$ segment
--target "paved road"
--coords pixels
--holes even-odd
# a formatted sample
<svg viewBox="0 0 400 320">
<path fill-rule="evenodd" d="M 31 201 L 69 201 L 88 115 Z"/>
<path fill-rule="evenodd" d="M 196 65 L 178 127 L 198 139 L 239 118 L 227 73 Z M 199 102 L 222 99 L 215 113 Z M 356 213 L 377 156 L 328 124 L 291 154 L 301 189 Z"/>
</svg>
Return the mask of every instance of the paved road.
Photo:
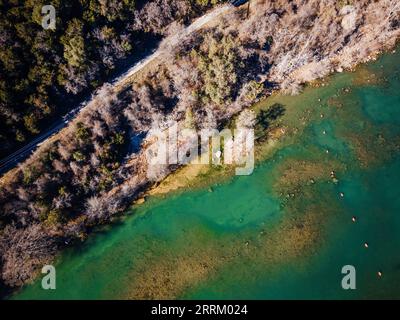
<svg viewBox="0 0 400 320">
<path fill-rule="evenodd" d="M 31 153 L 35 151 L 37 147 L 47 139 L 58 132 L 68 124 L 78 113 L 84 109 L 87 104 L 91 101 L 92 98 L 79 104 L 80 105 L 68 113 L 63 119 L 56 122 L 44 133 L 43 133 L 26 145 L 5 158 L 0 160 L 0 174 L 3 174 L 17 165 L 28 157 Z M 184 30 L 182 34 L 176 35 L 166 39 L 170 46 L 175 46 L 184 37 L 198 30 L 211 21 L 223 13 L 233 8 L 230 4 L 218 7 L 196 20 Z M 158 49 L 150 55 L 137 63 L 120 76 L 113 80 L 111 83 L 115 88 L 119 89 L 123 88 L 130 83 L 132 76 L 152 62 L 160 59 L 163 53 L 162 49 Z"/>
</svg>

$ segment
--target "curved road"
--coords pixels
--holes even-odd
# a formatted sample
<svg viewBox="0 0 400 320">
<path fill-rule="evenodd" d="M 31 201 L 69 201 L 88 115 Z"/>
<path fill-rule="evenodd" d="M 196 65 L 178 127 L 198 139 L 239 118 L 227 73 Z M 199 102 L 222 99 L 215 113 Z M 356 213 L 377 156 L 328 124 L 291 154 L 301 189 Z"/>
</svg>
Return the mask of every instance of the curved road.
<svg viewBox="0 0 400 320">
<path fill-rule="evenodd" d="M 19 163 L 27 158 L 32 153 L 47 139 L 58 132 L 62 129 L 67 126 L 68 122 L 74 118 L 91 100 L 86 100 L 77 107 L 71 111 L 60 120 L 55 123 L 44 133 L 40 135 L 23 147 L 6 157 L 0 160 L 0 174 L 4 174 L 9 170 L 13 168 Z M 175 46 L 183 38 L 200 29 L 215 18 L 233 8 L 231 5 L 227 4 L 216 8 L 203 16 L 197 19 L 182 32 L 181 34 L 173 36 L 166 40 L 171 46 Z M 137 63 L 120 76 L 113 80 L 111 83 L 117 90 L 123 88 L 130 83 L 132 76 L 152 62 L 161 57 L 163 53 L 162 49 L 158 49 L 149 56 Z"/>
</svg>

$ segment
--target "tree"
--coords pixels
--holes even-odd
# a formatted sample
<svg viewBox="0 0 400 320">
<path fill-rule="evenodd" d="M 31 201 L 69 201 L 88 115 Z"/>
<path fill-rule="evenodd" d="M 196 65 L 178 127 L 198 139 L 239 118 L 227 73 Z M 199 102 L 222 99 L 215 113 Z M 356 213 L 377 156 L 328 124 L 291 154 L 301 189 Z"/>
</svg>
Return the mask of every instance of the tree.
<svg viewBox="0 0 400 320">
<path fill-rule="evenodd" d="M 5 283 L 11 287 L 20 286 L 33 277 L 37 268 L 50 261 L 57 249 L 56 238 L 48 235 L 40 224 L 34 224 L 23 229 L 18 229 L 13 225 L 9 225 L 4 229 L 0 238 L 0 256 L 2 267 L 2 277 Z"/>
<path fill-rule="evenodd" d="M 210 32 L 205 36 L 204 43 L 205 47 L 201 52 L 194 51 L 192 53 L 197 61 L 199 69 L 203 78 L 204 86 L 199 87 L 201 100 L 205 103 L 211 102 L 219 106 L 231 103 L 238 79 L 237 74 L 237 70 L 241 65 L 238 59 L 238 55 L 236 50 L 238 44 L 234 37 L 230 34 L 226 35 L 216 34 Z"/>
<path fill-rule="evenodd" d="M 104 220 L 106 220 L 109 216 L 106 205 L 105 204 L 100 197 L 93 196 L 87 200 L 85 208 L 86 208 L 86 215 L 91 222 L 98 222 Z"/>
</svg>

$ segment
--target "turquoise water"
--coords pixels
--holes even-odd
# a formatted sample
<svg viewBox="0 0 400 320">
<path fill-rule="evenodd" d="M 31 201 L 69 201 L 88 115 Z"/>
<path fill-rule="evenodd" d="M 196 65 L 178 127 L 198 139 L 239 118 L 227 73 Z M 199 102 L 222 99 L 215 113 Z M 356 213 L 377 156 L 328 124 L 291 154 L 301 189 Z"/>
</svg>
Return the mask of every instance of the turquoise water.
<svg viewBox="0 0 400 320">
<path fill-rule="evenodd" d="M 132 209 L 128 217 L 90 237 L 88 241 L 78 247 L 67 250 L 57 261 L 57 289 L 52 291 L 41 290 L 40 280 L 15 294 L 13 299 L 131 299 L 138 298 L 263 299 L 313 299 L 400 298 L 400 165 L 400 82 L 398 65 L 400 54 L 382 56 L 380 60 L 360 68 L 357 72 L 336 75 L 328 79 L 328 86 L 306 89 L 302 95 L 294 97 L 275 96 L 256 106 L 256 110 L 266 108 L 276 102 L 283 104 L 286 110 L 285 115 L 275 124 L 286 128 L 287 134 L 271 149 L 259 147 L 257 167 L 251 176 L 228 177 L 212 185 L 169 194 L 165 197 L 151 197 L 143 204 Z M 357 290 L 342 290 L 341 285 L 343 265 L 353 265 L 356 269 Z M 335 183 L 329 174 L 335 172 Z"/>
</svg>

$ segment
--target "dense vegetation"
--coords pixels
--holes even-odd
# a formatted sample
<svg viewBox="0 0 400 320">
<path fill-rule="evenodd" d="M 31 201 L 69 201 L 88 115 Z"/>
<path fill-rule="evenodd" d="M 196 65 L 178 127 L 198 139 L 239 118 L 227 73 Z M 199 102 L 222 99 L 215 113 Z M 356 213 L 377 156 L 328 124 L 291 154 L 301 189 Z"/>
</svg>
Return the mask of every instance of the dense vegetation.
<svg viewBox="0 0 400 320">
<path fill-rule="evenodd" d="M 165 46 L 163 54 L 169 56 L 157 70 L 148 71 L 143 80 L 117 93 L 111 85 L 104 85 L 90 105 L 57 137 L 41 146 L 37 152 L 3 181 L 0 187 L 0 261 L 2 281 L 9 286 L 19 286 L 32 278 L 40 265 L 52 259 L 59 248 L 85 237 L 92 226 L 109 221 L 113 216 L 123 211 L 137 195 L 149 185 L 161 179 L 176 167 L 170 166 L 150 167 L 145 150 L 151 142 L 151 128 L 166 128 L 171 119 L 198 128 L 217 128 L 222 126 L 233 116 L 273 89 L 281 87 L 291 92 L 299 91 L 302 83 L 316 79 L 339 67 L 348 67 L 365 60 L 380 48 L 393 46 L 399 37 L 399 10 L 395 10 L 395 1 L 359 0 L 355 6 L 316 0 L 301 1 L 278 0 L 273 2 L 257 1 L 248 20 L 243 9 L 232 10 L 215 24 L 189 36 L 182 36 L 174 47 Z M 132 22 L 132 30 L 146 29 L 169 34 L 171 26 L 182 20 L 174 6 L 189 2 L 156 0 L 156 4 L 164 6 L 165 24 L 156 19 L 138 19 Z M 57 72 L 63 72 L 61 66 L 69 68 L 90 68 L 94 59 L 85 48 L 91 42 L 83 41 L 85 56 L 83 64 L 82 56 L 72 54 L 82 46 L 78 36 L 71 44 L 60 47 L 62 55 Z M 272 120 L 284 111 L 280 106 L 276 107 L 257 119 L 258 132 L 268 128 Z M 81 20 L 71 20 L 65 31 L 75 37 L 77 30 L 88 28 Z M 132 154 L 130 141 L 141 135 L 147 135 L 140 151 Z M 122 43 L 121 37 L 128 28 L 121 32 L 117 22 L 114 30 L 117 43 Z M 143 12 L 159 12 L 152 2 L 139 9 Z M 81 37 L 91 37 L 92 32 L 82 32 Z M 107 29 L 115 23 L 104 20 Z M 346 23 L 350 16 L 354 18 L 355 24 Z M 112 49 L 105 57 L 115 57 Z M 98 72 L 110 69 L 103 66 Z M 65 49 L 70 53 L 64 57 Z M 66 41 L 61 35 L 60 41 Z"/>
<path fill-rule="evenodd" d="M 0 28 L 0 159 L 17 146 L 23 144 L 49 126 L 54 117 L 63 114 L 86 93 L 98 87 L 104 80 L 109 79 L 111 74 L 121 60 L 144 49 L 141 40 L 148 40 L 152 34 L 163 34 L 167 25 L 176 20 L 185 23 L 219 1 L 213 0 L 158 0 L 154 1 L 116 0 L 79 0 L 67 1 L 62 0 L 50 1 L 56 10 L 56 30 L 44 30 L 41 25 L 42 21 L 41 7 L 46 3 L 40 0 L 1 0 L 0 5 L 1 18 Z"/>
</svg>

